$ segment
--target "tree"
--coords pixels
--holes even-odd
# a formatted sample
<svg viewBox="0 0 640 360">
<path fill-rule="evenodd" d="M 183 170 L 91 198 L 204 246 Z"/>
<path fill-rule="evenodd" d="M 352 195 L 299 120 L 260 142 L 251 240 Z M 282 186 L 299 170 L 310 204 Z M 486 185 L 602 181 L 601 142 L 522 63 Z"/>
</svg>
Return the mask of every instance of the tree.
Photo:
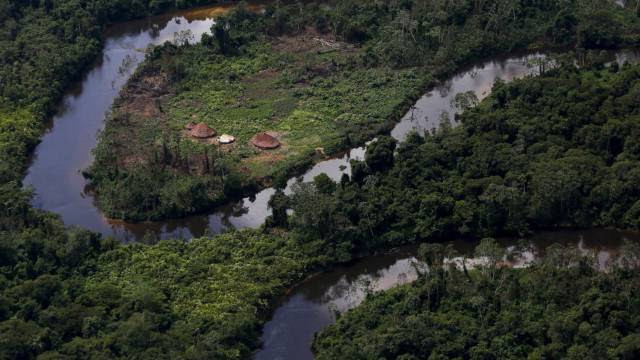
<svg viewBox="0 0 640 360">
<path fill-rule="evenodd" d="M 478 98 L 475 93 L 476 92 L 470 91 L 466 91 L 468 92 L 457 93 L 451 101 L 451 107 L 455 109 L 459 112 L 467 111 L 475 107 L 479 102 Z"/>
<path fill-rule="evenodd" d="M 373 142 L 367 146 L 367 150 L 365 154 L 365 162 L 368 167 L 375 171 L 384 171 L 388 169 L 393 165 L 394 159 L 394 151 L 396 147 L 397 141 L 393 138 L 389 136 L 380 136 Z"/>
<path fill-rule="evenodd" d="M 320 175 L 315 176 L 313 181 L 316 188 L 321 194 L 328 195 L 332 195 L 337 188 L 337 184 L 325 173 L 318 174 Z"/>
<path fill-rule="evenodd" d="M 288 225 L 288 217 L 287 210 L 289 206 L 289 199 L 284 193 L 282 189 L 277 189 L 275 193 L 271 197 L 268 203 L 268 207 L 272 210 L 272 215 L 266 220 L 265 225 L 267 227 L 279 227 L 286 228 Z"/>
<path fill-rule="evenodd" d="M 35 323 L 30 321 L 26 322 L 19 319 L 10 319 L 0 323 L 0 353 L 3 357 L 15 359 L 22 359 L 33 358 L 45 348 L 46 338 L 46 330 L 41 328 Z"/>
<path fill-rule="evenodd" d="M 232 40 L 229 34 L 230 24 L 223 18 L 216 20 L 211 30 L 213 37 L 217 40 L 218 48 L 223 55 L 226 55 L 232 52 L 233 46 Z"/>
<path fill-rule="evenodd" d="M 494 280 L 499 269 L 499 265 L 503 260 L 506 253 L 504 248 L 498 244 L 496 240 L 492 238 L 486 238 L 481 240 L 474 250 L 474 256 L 482 261 L 482 265 L 480 267 L 485 274 L 489 276 L 491 280 Z"/>
</svg>

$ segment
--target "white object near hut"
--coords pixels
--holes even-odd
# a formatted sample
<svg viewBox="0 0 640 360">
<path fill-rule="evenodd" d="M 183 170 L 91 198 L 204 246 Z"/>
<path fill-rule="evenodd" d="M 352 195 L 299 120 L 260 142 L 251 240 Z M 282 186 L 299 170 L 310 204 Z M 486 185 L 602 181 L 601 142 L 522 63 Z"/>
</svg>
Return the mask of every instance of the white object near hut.
<svg viewBox="0 0 640 360">
<path fill-rule="evenodd" d="M 227 134 L 223 134 L 218 138 L 219 143 L 223 144 L 227 144 L 231 143 L 235 141 L 235 137 Z"/>
</svg>

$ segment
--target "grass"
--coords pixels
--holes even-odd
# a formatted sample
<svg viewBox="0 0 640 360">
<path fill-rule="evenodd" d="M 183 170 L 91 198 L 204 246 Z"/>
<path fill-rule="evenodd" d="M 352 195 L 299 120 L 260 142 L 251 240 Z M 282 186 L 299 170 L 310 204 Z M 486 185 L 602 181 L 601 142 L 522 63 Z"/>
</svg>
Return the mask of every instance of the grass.
<svg viewBox="0 0 640 360">
<path fill-rule="evenodd" d="M 424 83 L 413 68 L 398 70 L 387 67 L 366 67 L 361 60 L 361 50 L 343 44 L 341 50 L 321 53 L 321 44 L 315 43 L 308 34 L 296 37 L 278 38 L 253 43 L 246 48 L 243 55 L 225 56 L 214 53 L 204 45 L 187 46 L 179 49 L 175 54 L 157 59 L 147 59 L 118 100 L 98 146 L 95 163 L 90 172 L 99 194 L 106 168 L 114 168 L 113 159 L 118 159 L 117 171 L 106 176 L 110 181 L 126 172 L 147 172 L 170 138 L 169 148 L 179 148 L 180 155 L 189 158 L 186 166 L 163 167 L 162 172 L 188 177 L 210 175 L 204 170 L 203 153 L 223 159 L 230 174 L 242 182 L 241 188 L 253 184 L 267 186 L 299 171 L 316 158 L 317 149 L 330 155 L 363 142 L 386 130 Z M 144 96 L 153 98 L 161 111 L 151 117 L 135 98 L 140 96 L 141 84 L 158 82 L 168 63 L 181 65 L 184 71 L 179 82 L 166 82 L 163 94 L 142 91 Z M 233 145 L 215 145 L 205 141 L 193 141 L 184 130 L 189 122 L 203 122 L 214 128 L 218 134 L 230 134 L 237 138 Z M 131 220 L 166 217 L 177 213 L 153 214 L 137 211 L 136 217 L 129 216 L 131 203 L 116 204 L 103 192 L 99 202 L 108 215 Z M 278 149 L 265 151 L 257 149 L 250 144 L 250 139 L 261 131 L 275 134 L 282 144 Z M 176 212 L 182 215 L 205 210 L 225 200 L 218 188 L 223 185 L 218 181 L 209 181 L 205 187 L 217 194 L 214 201 L 210 198 L 206 205 Z"/>
<path fill-rule="evenodd" d="M 213 127 L 220 133 L 227 133 L 236 136 L 238 141 L 235 149 L 243 160 L 239 164 L 249 164 L 251 175 L 256 178 L 273 176 L 266 164 L 277 158 L 281 161 L 295 161 L 319 147 L 326 147 L 341 142 L 346 125 L 356 125 L 382 123 L 406 98 L 405 89 L 416 85 L 417 80 L 411 77 L 410 71 L 399 72 L 386 68 L 364 69 L 353 63 L 357 58 L 357 51 L 347 54 L 337 52 L 320 55 L 311 50 L 303 53 L 279 53 L 270 43 L 253 46 L 249 56 L 227 58 L 215 57 L 215 63 L 188 63 L 189 74 L 179 87 L 179 92 L 168 101 L 169 120 L 177 131 L 191 121 L 203 121 Z M 269 157 L 247 145 L 252 136 L 262 131 L 271 131 L 280 135 L 283 146 Z M 326 70 L 333 61 L 345 69 Z M 324 73 L 315 76 L 314 70 Z"/>
</svg>

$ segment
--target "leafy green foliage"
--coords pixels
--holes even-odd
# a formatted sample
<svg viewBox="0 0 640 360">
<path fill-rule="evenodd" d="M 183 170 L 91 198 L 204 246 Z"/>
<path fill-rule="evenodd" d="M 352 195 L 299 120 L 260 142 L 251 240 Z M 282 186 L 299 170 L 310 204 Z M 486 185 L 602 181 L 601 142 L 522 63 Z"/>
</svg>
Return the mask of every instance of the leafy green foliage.
<svg viewBox="0 0 640 360">
<path fill-rule="evenodd" d="M 153 246 L 127 246 L 101 256 L 97 271 L 90 277 L 85 285 L 84 303 L 104 310 L 99 318 L 111 320 L 93 329 L 94 335 L 75 340 L 74 351 L 78 348 L 92 349 L 105 340 L 113 344 L 102 350 L 105 355 L 126 357 L 137 353 L 144 348 L 146 352 L 163 353 L 166 358 L 185 356 L 189 358 L 246 358 L 257 345 L 259 326 L 270 308 L 270 300 L 282 294 L 288 285 L 302 277 L 310 263 L 295 244 L 286 238 L 263 235 L 253 232 L 235 232 L 216 237 L 192 240 L 187 244 L 175 241 L 161 242 Z M 130 331 L 138 332 L 133 339 L 128 337 Z M 63 346 L 59 352 L 65 353 L 67 349 Z M 105 293 L 109 301 L 105 303 Z"/>
<path fill-rule="evenodd" d="M 394 157 L 394 151 L 396 147 L 396 140 L 388 136 L 379 137 L 379 138 L 371 144 L 367 146 L 367 150 L 365 156 L 365 163 L 371 170 L 381 172 L 389 168 L 393 165 Z"/>
<path fill-rule="evenodd" d="M 502 235 L 522 235 L 540 228 L 608 226 L 637 228 L 638 217 L 640 153 L 635 140 L 640 133 L 640 114 L 636 105 L 639 86 L 640 66 L 613 67 L 600 70 L 577 69 L 572 63 L 538 76 L 522 79 L 509 84 L 497 82 L 490 97 L 461 115 L 459 127 L 420 136 L 414 133 L 397 148 L 395 158 L 391 157 L 394 143 L 383 137 L 369 146 L 364 162 L 352 162 L 352 181 L 343 181 L 334 194 L 324 194 L 312 185 L 300 185 L 292 197 L 293 224 L 299 224 L 299 232 L 311 233 L 310 229 L 327 229 L 317 222 L 325 217 L 323 224 L 332 224 L 331 232 L 314 233 L 339 248 L 371 249 L 380 246 L 393 246 L 418 240 L 432 240 L 470 236 L 478 238 Z M 379 166 L 379 158 L 387 159 Z"/>
<path fill-rule="evenodd" d="M 137 90 L 144 82 L 145 74 L 166 74 L 171 81 L 167 85 L 168 99 L 157 99 L 163 112 L 151 121 L 132 114 L 135 92 L 124 92 L 96 150 L 96 161 L 88 173 L 99 195 L 99 207 L 111 217 L 137 221 L 180 216 L 213 208 L 229 196 L 238 196 L 250 189 L 271 185 L 309 165 L 317 147 L 328 155 L 365 142 L 380 133 L 388 131 L 433 79 L 446 76 L 462 65 L 497 52 L 529 47 L 576 45 L 599 48 L 633 44 L 640 25 L 635 17 L 613 4 L 599 5 L 592 1 L 539 3 L 501 1 L 492 3 L 471 1 L 447 2 L 406 2 L 346 1 L 322 3 L 273 3 L 261 14 L 253 13 L 242 3 L 227 15 L 220 18 L 199 45 L 176 47 L 170 44 L 155 49 L 129 85 Z M 214 146 L 198 146 L 181 134 L 189 121 L 204 121 L 219 132 L 235 135 L 238 141 L 230 151 L 221 151 Z M 248 144 L 251 137 L 262 131 L 276 132 L 284 145 L 265 155 Z M 388 166 L 390 151 L 374 152 L 382 157 L 373 167 Z M 174 186 L 189 189 L 178 196 L 165 196 Z M 473 98 L 460 97 L 460 107 L 473 105 Z M 589 31 L 603 24 L 608 23 L 606 33 Z M 589 15 L 596 6 L 600 15 L 595 20 Z M 227 177 L 241 181 L 227 188 Z M 171 75 L 176 67 L 183 69 L 178 77 Z M 193 170 L 206 157 L 206 167 Z M 226 164 L 230 166 L 210 166 L 211 161 Z M 178 199 L 192 196 L 183 204 Z"/>
<path fill-rule="evenodd" d="M 0 358 L 33 358 L 40 354 L 78 358 L 193 358 L 246 359 L 257 346 L 260 326 L 265 320 L 274 299 L 282 295 L 288 286 L 301 279 L 316 263 L 312 254 L 303 250 L 290 237 L 274 236 L 253 231 L 235 232 L 211 238 L 196 239 L 186 243 L 179 241 L 163 241 L 153 246 L 140 244 L 124 246 L 108 240 L 100 240 L 98 235 L 79 230 L 66 232 L 57 220 L 45 217 L 40 220 L 49 222 L 47 233 L 45 225 L 17 235 L 1 237 L 0 276 Z"/>
<path fill-rule="evenodd" d="M 337 322 L 319 335 L 313 344 L 317 359 L 612 359 L 631 359 L 640 356 L 638 341 L 640 333 L 640 271 L 634 267 L 618 266 L 606 273 L 599 272 L 592 267 L 588 258 L 579 255 L 572 257 L 570 262 L 559 262 L 557 257 L 550 256 L 525 269 L 505 269 L 491 261 L 468 273 L 454 266 L 447 266 L 443 260 L 443 249 L 432 245 L 422 251 L 430 265 L 428 271 L 422 274 L 416 282 L 370 296 L 358 307 L 340 316 Z M 487 240 L 476 252 L 492 259 L 501 259 L 504 250 Z M 570 248 L 553 249 L 563 254 L 572 253 Z"/>
<path fill-rule="evenodd" d="M 289 199 L 284 193 L 281 189 L 277 189 L 274 195 L 271 196 L 268 203 L 269 208 L 272 210 L 272 214 L 266 219 L 265 224 L 265 228 L 275 227 L 286 228 L 288 225 L 288 216 L 287 211 L 288 207 Z"/>
</svg>

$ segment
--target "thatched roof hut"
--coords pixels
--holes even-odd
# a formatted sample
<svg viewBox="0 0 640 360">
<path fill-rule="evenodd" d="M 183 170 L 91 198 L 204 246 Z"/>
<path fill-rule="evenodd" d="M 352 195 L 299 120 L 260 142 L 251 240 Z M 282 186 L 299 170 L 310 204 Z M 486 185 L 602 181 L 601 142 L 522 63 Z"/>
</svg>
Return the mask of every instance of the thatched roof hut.
<svg viewBox="0 0 640 360">
<path fill-rule="evenodd" d="M 215 136 L 216 134 L 215 130 L 210 127 L 207 125 L 201 122 L 193 127 L 190 131 L 190 135 L 193 137 L 200 138 L 209 138 Z"/>
<path fill-rule="evenodd" d="M 192 130 L 196 125 L 197 124 L 193 122 L 189 122 L 186 126 L 187 131 L 188 130 Z"/>
<path fill-rule="evenodd" d="M 261 133 L 256 135 L 251 139 L 251 143 L 255 146 L 262 149 L 274 149 L 280 146 L 280 142 L 274 137 L 266 133 Z"/>
</svg>

